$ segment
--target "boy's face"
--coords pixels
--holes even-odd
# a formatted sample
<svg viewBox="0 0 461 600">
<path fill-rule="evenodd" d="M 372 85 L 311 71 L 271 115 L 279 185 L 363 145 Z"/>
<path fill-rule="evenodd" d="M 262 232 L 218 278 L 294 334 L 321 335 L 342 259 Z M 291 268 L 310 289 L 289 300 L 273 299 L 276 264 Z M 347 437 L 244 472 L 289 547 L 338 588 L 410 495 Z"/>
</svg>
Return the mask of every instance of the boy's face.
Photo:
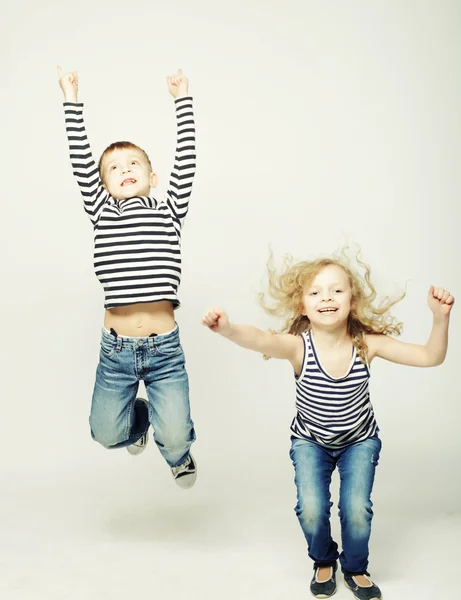
<svg viewBox="0 0 461 600">
<path fill-rule="evenodd" d="M 137 196 L 149 196 L 150 188 L 156 186 L 157 182 L 157 176 L 153 173 L 149 164 L 142 152 L 138 150 L 129 148 L 131 149 L 118 149 L 113 151 L 103 158 L 101 173 L 104 187 L 113 198 L 120 200 L 126 199 Z"/>
<path fill-rule="evenodd" d="M 348 277 L 344 270 L 340 267 L 336 265 L 328 265 L 322 269 L 304 289 L 303 299 L 305 314 L 313 324 L 330 329 L 343 324 L 347 319 L 350 313 L 352 305 L 352 293 Z"/>
</svg>

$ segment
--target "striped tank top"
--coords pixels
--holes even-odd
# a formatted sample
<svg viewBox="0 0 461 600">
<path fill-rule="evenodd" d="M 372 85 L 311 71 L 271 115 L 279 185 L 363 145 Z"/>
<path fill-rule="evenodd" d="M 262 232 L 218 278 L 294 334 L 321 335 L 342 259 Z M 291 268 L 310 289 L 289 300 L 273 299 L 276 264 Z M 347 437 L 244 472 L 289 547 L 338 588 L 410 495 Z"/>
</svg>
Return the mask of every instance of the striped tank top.
<svg viewBox="0 0 461 600">
<path fill-rule="evenodd" d="M 296 378 L 296 405 L 297 413 L 291 424 L 292 435 L 298 438 L 305 438 L 331 449 L 339 449 L 377 434 L 378 428 L 370 399 L 369 388 L 370 373 L 367 365 L 363 363 L 353 347 L 352 356 L 348 371 L 342 378 L 332 378 L 322 366 L 316 351 L 311 331 L 302 333 L 304 344 L 304 356 L 301 372 Z"/>
</svg>

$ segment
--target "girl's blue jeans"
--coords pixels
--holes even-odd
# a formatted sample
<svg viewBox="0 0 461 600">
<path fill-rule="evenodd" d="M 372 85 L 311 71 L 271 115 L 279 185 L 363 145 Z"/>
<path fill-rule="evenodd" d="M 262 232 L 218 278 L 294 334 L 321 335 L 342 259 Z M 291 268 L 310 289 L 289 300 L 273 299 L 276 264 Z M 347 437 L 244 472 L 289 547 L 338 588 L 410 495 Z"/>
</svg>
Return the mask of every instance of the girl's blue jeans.
<svg viewBox="0 0 461 600">
<path fill-rule="evenodd" d="M 376 436 L 338 450 L 331 450 L 305 439 L 292 438 L 290 454 L 295 470 L 295 479 L 298 500 L 295 510 L 307 542 L 309 556 L 315 562 L 314 567 L 331 566 L 339 558 L 343 573 L 360 574 L 368 570 L 369 542 L 373 512 L 370 498 L 381 448 L 381 440 Z M 330 487 L 332 473 L 337 465 L 340 481 L 339 515 L 341 525 L 342 553 L 338 553 L 338 546 L 331 536 L 330 519 L 331 498 Z"/>
</svg>

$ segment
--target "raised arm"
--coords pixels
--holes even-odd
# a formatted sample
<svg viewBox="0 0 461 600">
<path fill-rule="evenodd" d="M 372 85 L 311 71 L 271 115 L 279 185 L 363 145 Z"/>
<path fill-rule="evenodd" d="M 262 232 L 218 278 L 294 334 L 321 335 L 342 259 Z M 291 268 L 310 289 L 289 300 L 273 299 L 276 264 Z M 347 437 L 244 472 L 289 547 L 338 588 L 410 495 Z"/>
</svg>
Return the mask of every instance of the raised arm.
<svg viewBox="0 0 461 600">
<path fill-rule="evenodd" d="M 73 172 L 84 200 L 84 209 L 95 226 L 103 207 L 109 195 L 103 187 L 99 175 L 98 167 L 93 158 L 85 129 L 83 117 L 83 104 L 78 102 L 78 76 L 76 71 L 63 74 L 61 67 L 58 67 L 59 83 L 64 95 L 64 108 L 66 129 Z"/>
<path fill-rule="evenodd" d="M 167 78 L 169 92 L 175 99 L 177 137 L 174 166 L 172 170 L 166 195 L 166 200 L 171 210 L 182 226 L 188 211 L 189 201 L 192 189 L 192 185 L 196 167 L 195 128 L 192 97 L 188 95 L 188 80 L 179 69 L 176 75 Z"/>
<path fill-rule="evenodd" d="M 449 316 L 454 303 L 454 298 L 449 292 L 442 288 L 431 287 L 428 294 L 428 303 L 433 313 L 433 324 L 431 333 L 426 345 L 418 345 L 401 342 L 389 336 L 376 334 L 367 336 L 368 356 L 370 362 L 376 356 L 395 363 L 409 366 L 428 367 L 440 365 L 444 360 L 447 352 L 448 338 Z"/>
<path fill-rule="evenodd" d="M 253 326 L 236 324 L 230 323 L 228 316 L 222 309 L 214 308 L 206 313 L 202 319 L 202 323 L 210 329 L 226 338 L 243 347 L 266 355 L 275 358 L 289 360 L 297 372 L 301 368 L 304 350 L 304 343 L 300 337 L 289 334 L 274 334 L 263 331 Z"/>
</svg>

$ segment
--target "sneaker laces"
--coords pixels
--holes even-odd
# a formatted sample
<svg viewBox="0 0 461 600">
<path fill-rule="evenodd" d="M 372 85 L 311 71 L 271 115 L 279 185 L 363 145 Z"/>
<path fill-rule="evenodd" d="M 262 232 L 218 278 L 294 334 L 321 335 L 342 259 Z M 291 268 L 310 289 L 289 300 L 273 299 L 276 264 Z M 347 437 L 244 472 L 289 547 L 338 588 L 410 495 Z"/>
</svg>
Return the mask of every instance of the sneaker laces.
<svg viewBox="0 0 461 600">
<path fill-rule="evenodd" d="M 191 459 L 189 455 L 185 462 L 172 468 L 173 475 L 175 476 L 180 472 L 187 468 L 191 462 Z"/>
</svg>

